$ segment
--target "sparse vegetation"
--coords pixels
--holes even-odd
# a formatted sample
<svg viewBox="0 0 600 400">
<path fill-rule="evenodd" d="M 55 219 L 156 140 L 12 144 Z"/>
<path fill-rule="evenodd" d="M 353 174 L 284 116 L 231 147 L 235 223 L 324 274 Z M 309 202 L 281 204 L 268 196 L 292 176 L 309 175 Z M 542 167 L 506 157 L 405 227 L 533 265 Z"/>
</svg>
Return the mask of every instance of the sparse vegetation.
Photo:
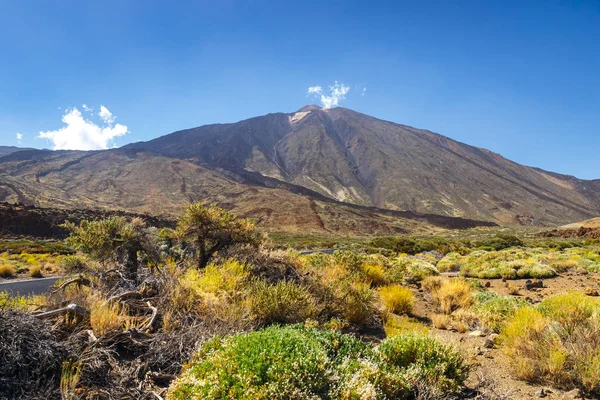
<svg viewBox="0 0 600 400">
<path fill-rule="evenodd" d="M 514 372 L 521 378 L 532 382 L 543 381 L 566 387 L 578 386 L 595 395 L 600 394 L 600 316 L 600 302 L 581 293 L 572 292 L 551 297 L 545 300 L 538 307 L 521 307 L 506 323 L 502 331 L 502 337 L 505 351 L 509 355 Z"/>
<path fill-rule="evenodd" d="M 444 335 L 478 338 L 498 332 L 503 335 L 485 348 L 508 352 L 516 377 L 596 393 L 594 346 L 575 344 L 595 335 L 597 307 L 580 296 L 596 301 L 595 272 L 600 264 L 600 247 L 595 244 L 528 247 L 528 239 L 494 235 L 470 238 L 391 238 L 346 242 L 347 249 L 305 255 L 265 240 L 250 220 L 238 219 L 220 208 L 195 205 L 187 209 L 176 230 L 152 228 L 142 221 L 118 217 L 66 225 L 73 235 L 67 241 L 78 253 L 22 251 L 0 253 L 0 265 L 8 265 L 16 276 L 50 274 L 60 270 L 69 275 L 57 283 L 51 296 L 19 297 L 0 296 L 0 309 L 40 315 L 48 311 L 59 342 L 69 348 L 69 356 L 61 361 L 60 385 L 54 379 L 51 390 L 67 398 L 85 398 L 99 392 L 116 399 L 160 396 L 164 398 L 382 398 L 459 398 L 468 371 L 460 354 L 428 336 L 437 329 L 445 329 Z M 547 288 L 531 291 L 515 279 L 556 277 L 561 274 L 585 276 L 590 290 L 571 301 L 551 298 L 532 306 Z M 210 229 L 203 231 L 200 222 L 209 220 Z M 65 309 L 65 305 L 75 303 L 77 308 Z M 502 277 L 509 282 L 490 281 Z"/>
<path fill-rule="evenodd" d="M 473 314 L 473 322 L 476 323 L 478 328 L 492 331 L 493 332 L 499 332 L 504 322 L 517 312 L 521 308 L 527 306 L 527 302 L 507 296 L 501 296 L 493 292 L 477 292 L 474 297 L 474 304 L 471 310 Z"/>
<path fill-rule="evenodd" d="M 476 251 L 465 257 L 464 264 L 461 268 L 461 274 L 465 276 L 486 279 L 502 278 L 507 279 L 540 278 L 548 278 L 556 276 L 557 272 L 548 264 L 544 254 L 539 252 L 532 252 L 519 249 L 510 249 L 499 251 Z"/>
</svg>

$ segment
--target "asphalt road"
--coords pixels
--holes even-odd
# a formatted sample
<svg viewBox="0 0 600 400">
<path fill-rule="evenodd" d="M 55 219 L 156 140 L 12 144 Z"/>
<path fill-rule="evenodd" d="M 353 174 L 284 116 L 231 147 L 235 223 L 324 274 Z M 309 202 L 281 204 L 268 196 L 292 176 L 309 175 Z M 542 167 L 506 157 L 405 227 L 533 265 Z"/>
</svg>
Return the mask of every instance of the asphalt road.
<svg viewBox="0 0 600 400">
<path fill-rule="evenodd" d="M 15 281 L 0 283 L 0 292 L 6 292 L 13 296 L 18 295 L 38 295 L 46 293 L 51 285 L 55 283 L 55 282 L 62 277 L 51 277 L 47 278 L 43 278 Z"/>
<path fill-rule="evenodd" d="M 338 250 L 342 251 L 347 250 L 344 248 L 334 248 L 330 249 L 325 249 L 311 250 L 301 251 L 300 254 L 303 255 L 308 255 L 316 253 L 332 254 L 336 251 Z"/>
</svg>

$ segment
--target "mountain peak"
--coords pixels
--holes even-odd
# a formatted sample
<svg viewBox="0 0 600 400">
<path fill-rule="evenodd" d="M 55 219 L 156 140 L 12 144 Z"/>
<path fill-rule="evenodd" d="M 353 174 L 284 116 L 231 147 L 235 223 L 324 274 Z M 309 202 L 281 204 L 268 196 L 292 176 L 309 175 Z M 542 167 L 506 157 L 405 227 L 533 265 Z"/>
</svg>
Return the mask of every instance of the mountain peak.
<svg viewBox="0 0 600 400">
<path fill-rule="evenodd" d="M 314 105 L 307 105 L 298 110 L 297 112 L 306 112 L 310 111 L 321 110 L 322 108 L 322 107 L 312 104 Z"/>
</svg>

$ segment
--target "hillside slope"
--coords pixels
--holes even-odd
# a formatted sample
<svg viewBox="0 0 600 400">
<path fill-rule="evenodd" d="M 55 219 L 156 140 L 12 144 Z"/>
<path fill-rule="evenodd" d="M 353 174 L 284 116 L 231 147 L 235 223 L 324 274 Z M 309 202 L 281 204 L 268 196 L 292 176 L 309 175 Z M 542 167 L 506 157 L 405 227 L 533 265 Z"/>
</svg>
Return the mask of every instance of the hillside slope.
<svg viewBox="0 0 600 400">
<path fill-rule="evenodd" d="M 461 228 L 486 224 L 468 220 L 387 210 L 380 210 L 337 202 L 320 195 L 310 196 L 310 192 L 298 193 L 266 183 L 272 187 L 240 182 L 240 177 L 183 160 L 140 150 L 116 150 L 85 152 L 70 151 L 58 152 L 47 151 L 21 152 L 0 158 L 0 201 L 28 204 L 45 208 L 123 210 L 171 218 L 177 217 L 185 205 L 191 202 L 215 203 L 240 215 L 254 218 L 265 230 L 298 234 L 344 234 L 353 235 L 433 232 L 443 228 Z"/>
<path fill-rule="evenodd" d="M 147 150 L 231 171 L 250 171 L 310 189 L 330 198 L 359 205 L 488 220 L 504 223 L 518 223 L 525 221 L 536 223 L 559 224 L 586 219 L 600 214 L 600 181 L 587 181 L 518 164 L 490 151 L 467 145 L 432 132 L 381 120 L 344 108 L 322 109 L 316 106 L 308 106 L 295 113 L 277 113 L 229 124 L 210 125 L 177 132 L 146 142 L 131 144 L 127 148 Z"/>
<path fill-rule="evenodd" d="M 596 229 L 600 229 L 600 217 L 596 217 L 591 219 L 562 226 L 561 229 L 577 229 L 581 227 L 586 228 Z"/>
</svg>

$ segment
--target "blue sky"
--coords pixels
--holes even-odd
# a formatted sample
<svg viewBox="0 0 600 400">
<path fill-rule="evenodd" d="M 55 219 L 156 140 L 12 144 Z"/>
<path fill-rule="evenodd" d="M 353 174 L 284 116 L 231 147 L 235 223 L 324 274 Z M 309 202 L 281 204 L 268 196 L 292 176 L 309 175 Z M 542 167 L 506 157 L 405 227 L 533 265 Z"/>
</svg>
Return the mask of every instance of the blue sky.
<svg viewBox="0 0 600 400">
<path fill-rule="evenodd" d="M 276 1 L 161 2 L 149 1 L 0 1 L 0 145 L 18 145 L 16 133 L 22 134 L 21 146 L 52 147 L 55 142 L 37 137 L 42 133 L 58 141 L 63 116 L 77 106 L 82 117 L 72 116 L 74 128 L 89 129 L 88 122 L 106 139 L 101 145 L 121 145 L 208 123 L 229 122 L 277 111 L 290 112 L 319 99 L 307 95 L 307 87 L 318 85 L 325 88 L 337 81 L 351 88 L 340 105 L 384 119 L 434 131 L 466 143 L 490 149 L 520 163 L 586 178 L 600 178 L 598 155 L 600 143 L 600 1 L 436 1 L 406 2 L 304 1 L 298 2 Z M 103 105 L 111 113 L 98 116 Z M 94 110 L 87 114 L 82 105 Z"/>
</svg>

